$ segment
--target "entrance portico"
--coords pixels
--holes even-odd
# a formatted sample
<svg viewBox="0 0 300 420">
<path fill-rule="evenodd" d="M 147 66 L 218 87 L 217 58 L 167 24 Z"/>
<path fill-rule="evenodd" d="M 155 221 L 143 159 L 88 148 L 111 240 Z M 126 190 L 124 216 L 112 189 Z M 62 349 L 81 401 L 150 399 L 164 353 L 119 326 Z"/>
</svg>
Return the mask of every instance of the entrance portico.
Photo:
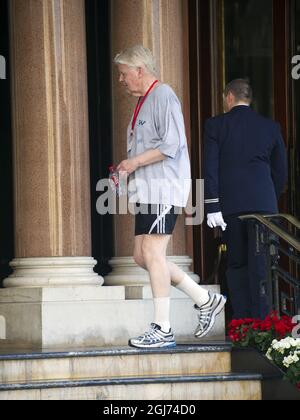
<svg viewBox="0 0 300 420">
<path fill-rule="evenodd" d="M 148 274 L 133 263 L 133 219 L 131 215 L 115 216 L 114 223 L 115 232 L 114 241 L 115 254 L 110 263 L 113 271 L 104 279 L 93 270 L 97 262 L 92 256 L 91 229 L 90 161 L 88 119 L 88 90 L 85 5 L 84 0 L 62 0 L 36 1 L 33 9 L 28 2 L 21 5 L 17 0 L 9 1 L 13 137 L 15 236 L 15 257 L 11 263 L 13 273 L 3 281 L 4 289 L 0 289 L 0 314 L 5 320 L 7 341 L 19 346 L 49 348 L 80 346 L 125 345 L 129 337 L 140 333 L 152 320 L 152 302 Z M 125 46 L 140 42 L 153 49 L 159 60 L 162 79 L 173 86 L 180 97 L 184 99 L 184 58 L 183 13 L 182 2 L 126 1 L 126 13 L 122 13 L 124 1 L 112 0 L 111 5 L 112 35 L 112 55 Z M 126 155 L 124 138 L 133 103 L 119 91 L 118 78 L 114 77 L 112 87 L 113 109 L 113 153 L 115 162 L 121 161 Z M 172 321 L 178 337 L 192 337 L 197 321 L 192 302 L 179 292 L 173 291 Z M 188 256 L 187 235 L 183 216 L 179 222 L 169 249 L 169 257 L 191 275 L 192 258 Z M 225 330 L 222 318 L 213 334 L 220 335 Z M 171 48 L 175 41 L 177 46 L 176 50 Z"/>
</svg>

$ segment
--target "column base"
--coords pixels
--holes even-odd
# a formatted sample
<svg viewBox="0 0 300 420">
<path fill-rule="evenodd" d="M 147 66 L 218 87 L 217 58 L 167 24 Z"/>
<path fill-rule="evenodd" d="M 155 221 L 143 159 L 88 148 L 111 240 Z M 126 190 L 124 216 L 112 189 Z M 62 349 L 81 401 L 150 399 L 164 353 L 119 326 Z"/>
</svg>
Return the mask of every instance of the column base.
<svg viewBox="0 0 300 420">
<path fill-rule="evenodd" d="M 133 257 L 117 257 L 112 259 L 109 263 L 112 267 L 112 271 L 109 275 L 105 277 L 105 285 L 111 286 L 124 285 L 149 285 L 150 281 L 148 272 L 138 266 L 134 261 Z M 201 281 L 197 275 L 190 271 L 190 267 L 193 261 L 190 257 L 186 256 L 171 256 L 166 258 L 177 265 L 198 283 Z"/>
<path fill-rule="evenodd" d="M 89 347 L 127 346 L 129 338 L 137 336 L 146 330 L 153 321 L 153 302 L 150 289 L 142 286 L 129 289 L 133 286 L 105 287 L 79 286 L 81 287 L 53 288 L 13 288 L 0 290 L 0 316 L 4 317 L 6 322 L 6 335 L 7 343 L 11 346 L 32 349 L 56 349 Z M 183 294 L 176 289 L 172 289 L 171 306 L 171 323 L 178 341 L 192 342 L 197 341 L 193 336 L 197 325 L 197 315 L 193 307 L 193 302 Z M 216 325 L 208 337 L 209 340 L 224 339 L 224 315 L 222 314 L 218 317 Z M 212 290 L 219 291 L 218 286 L 205 286 Z M 0 347 L 5 346 L 5 339 Z"/>
<path fill-rule="evenodd" d="M 50 257 L 48 258 L 22 258 L 14 260 L 9 264 L 14 271 L 3 283 L 4 287 L 8 288 L 12 287 L 16 288 L 47 287 L 60 287 L 78 285 L 95 285 L 102 286 L 104 279 L 92 270 L 98 262 L 90 257 Z"/>
</svg>

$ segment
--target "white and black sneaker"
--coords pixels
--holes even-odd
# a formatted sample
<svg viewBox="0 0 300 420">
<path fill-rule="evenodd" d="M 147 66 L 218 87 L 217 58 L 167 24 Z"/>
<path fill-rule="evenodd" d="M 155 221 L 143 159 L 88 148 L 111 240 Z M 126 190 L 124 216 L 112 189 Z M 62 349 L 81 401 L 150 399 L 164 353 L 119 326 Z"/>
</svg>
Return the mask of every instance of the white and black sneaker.
<svg viewBox="0 0 300 420">
<path fill-rule="evenodd" d="M 133 347 L 140 348 L 172 348 L 176 347 L 176 343 L 174 337 L 174 335 L 171 329 L 167 333 L 163 331 L 159 325 L 152 323 L 150 330 L 143 335 L 129 340 L 129 345 Z"/>
<path fill-rule="evenodd" d="M 205 304 L 200 307 L 196 305 L 194 306 L 197 312 L 198 312 L 199 324 L 195 332 L 195 337 L 199 338 L 203 338 L 210 332 L 213 327 L 215 323 L 216 317 L 220 314 L 223 309 L 225 305 L 227 300 L 225 296 L 215 293 L 208 292 L 209 294 L 209 301 Z"/>
</svg>

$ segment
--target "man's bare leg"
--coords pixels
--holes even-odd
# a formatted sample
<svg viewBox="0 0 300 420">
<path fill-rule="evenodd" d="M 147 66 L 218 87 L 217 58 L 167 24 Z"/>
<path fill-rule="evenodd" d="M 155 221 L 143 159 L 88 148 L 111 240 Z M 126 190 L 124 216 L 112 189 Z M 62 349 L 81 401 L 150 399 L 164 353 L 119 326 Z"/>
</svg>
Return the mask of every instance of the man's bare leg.
<svg viewBox="0 0 300 420">
<path fill-rule="evenodd" d="M 181 269 L 175 264 L 166 260 L 172 285 L 182 291 L 190 297 L 199 306 L 205 304 L 208 300 L 208 291 L 200 286 Z M 141 267 L 147 270 L 146 261 L 145 263 L 143 252 L 143 246 L 144 238 L 151 235 L 144 235 L 135 237 L 135 241 L 134 258 L 136 263 Z"/>
<path fill-rule="evenodd" d="M 155 235 L 147 235 L 136 240 L 135 253 L 135 261 L 149 271 L 154 300 L 155 318 L 155 324 L 159 325 L 163 331 L 173 336 L 170 327 L 169 317 L 170 305 L 170 298 L 171 276 L 173 283 L 176 287 L 194 300 L 198 314 L 199 322 L 194 335 L 199 338 L 203 338 L 210 332 L 214 325 L 216 318 L 225 306 L 226 300 L 224 296 L 215 293 L 211 293 L 195 283 L 191 278 L 174 264 L 166 261 L 166 250 L 171 236 Z"/>
<path fill-rule="evenodd" d="M 167 247 L 171 236 L 169 235 L 145 235 L 142 244 L 142 253 L 146 268 L 149 273 L 154 305 L 154 323 L 160 326 L 164 332 L 168 332 L 171 328 L 170 323 L 170 301 L 171 279 L 166 258 Z"/>
<path fill-rule="evenodd" d="M 151 285 L 154 298 L 162 298 L 170 296 L 171 283 L 171 279 L 167 261 L 166 257 L 167 247 L 171 237 L 170 235 L 145 235 L 142 245 L 142 253 L 145 264 L 150 276 Z"/>
</svg>

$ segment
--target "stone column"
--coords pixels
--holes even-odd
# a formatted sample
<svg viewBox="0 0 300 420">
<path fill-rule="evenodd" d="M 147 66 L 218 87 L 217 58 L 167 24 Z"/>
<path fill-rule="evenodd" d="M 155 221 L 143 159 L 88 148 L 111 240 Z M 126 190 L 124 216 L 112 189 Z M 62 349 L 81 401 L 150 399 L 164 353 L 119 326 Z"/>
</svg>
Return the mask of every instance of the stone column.
<svg viewBox="0 0 300 420">
<path fill-rule="evenodd" d="M 103 279 L 93 271 L 96 262 L 91 256 L 90 192 L 86 46 L 85 25 L 85 0 L 10 0 L 10 22 L 12 105 L 13 124 L 15 227 L 16 259 L 11 263 L 14 273 L 4 281 L 5 289 L 0 290 L 0 315 L 6 324 L 6 340 L 14 346 L 37 347 L 41 348 L 99 345 L 105 343 L 101 312 L 104 302 L 114 299 L 124 300 L 124 291 L 119 288 L 102 288 Z"/>
<path fill-rule="evenodd" d="M 112 0 L 112 52 L 113 56 L 125 48 L 140 43 L 152 50 L 157 60 L 160 73 L 160 80 L 171 85 L 182 101 L 184 96 L 184 52 L 187 47 L 184 43 L 183 4 L 182 0 L 167 1 L 163 0 L 126 0 L 126 4 L 123 0 Z M 149 284 L 149 278 L 147 272 L 137 267 L 132 258 L 134 239 L 134 215 L 117 215 L 115 219 L 115 256 L 110 263 L 113 268 L 112 273 L 105 278 L 105 284 L 112 285 L 121 285 Z M 118 163 L 127 157 L 126 146 L 126 131 L 137 99 L 129 97 L 119 84 L 117 71 L 115 69 L 113 83 L 113 130 L 114 161 Z M 186 255 L 186 237 L 184 215 L 178 219 L 177 225 L 167 253 L 177 265 L 193 276 L 189 268 L 192 263 L 192 259 Z M 194 280 L 199 280 L 196 275 Z"/>
<path fill-rule="evenodd" d="M 28 287 L 76 285 L 101 285 L 104 280 L 92 271 L 97 261 L 91 258 L 91 243 L 88 124 L 87 80 L 84 0 L 38 0 L 22 2 L 17 0 L 10 0 L 11 65 L 14 165 L 15 193 L 15 251 L 16 259 L 11 263 L 14 273 L 4 283 L 4 287 Z"/>
</svg>

